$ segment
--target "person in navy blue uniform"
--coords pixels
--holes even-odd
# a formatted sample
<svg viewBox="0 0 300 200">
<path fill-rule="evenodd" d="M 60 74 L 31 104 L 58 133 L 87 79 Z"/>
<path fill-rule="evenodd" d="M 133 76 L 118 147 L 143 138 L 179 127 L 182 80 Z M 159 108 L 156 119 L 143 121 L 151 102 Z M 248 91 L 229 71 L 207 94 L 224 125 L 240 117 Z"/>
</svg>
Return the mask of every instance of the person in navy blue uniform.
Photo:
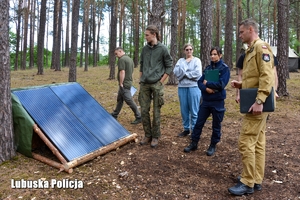
<svg viewBox="0 0 300 200">
<path fill-rule="evenodd" d="M 198 116 L 197 121 L 194 127 L 191 138 L 192 140 L 189 146 L 184 149 L 184 152 L 188 152 L 196 150 L 199 142 L 203 127 L 208 117 L 212 114 L 213 121 L 212 122 L 212 133 L 210 145 L 206 152 L 207 156 L 212 156 L 215 152 L 216 148 L 216 144 L 220 141 L 221 137 L 221 123 L 223 120 L 225 110 L 225 106 L 226 92 L 225 88 L 229 81 L 230 77 L 230 70 L 228 66 L 223 62 L 222 57 L 222 50 L 218 47 L 214 47 L 210 50 L 211 64 L 206 67 L 204 72 L 202 76 L 198 81 L 198 86 L 201 91 L 203 100 L 198 112 Z M 219 74 L 218 81 L 214 80 L 214 81 L 207 80 L 209 77 L 206 78 L 206 70 L 218 70 Z"/>
</svg>

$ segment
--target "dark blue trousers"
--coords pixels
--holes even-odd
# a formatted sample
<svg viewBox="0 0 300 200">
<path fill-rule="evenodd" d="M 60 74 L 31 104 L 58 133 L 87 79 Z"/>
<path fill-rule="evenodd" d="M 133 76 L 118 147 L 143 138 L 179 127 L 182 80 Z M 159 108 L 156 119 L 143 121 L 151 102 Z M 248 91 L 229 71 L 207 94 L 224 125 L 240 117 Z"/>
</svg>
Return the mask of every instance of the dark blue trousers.
<svg viewBox="0 0 300 200">
<path fill-rule="evenodd" d="M 199 142 L 203 127 L 208 117 L 212 114 L 213 121 L 212 122 L 212 129 L 211 144 L 216 144 L 220 141 L 221 137 L 221 123 L 223 120 L 225 109 L 224 104 L 225 104 L 224 100 L 220 101 L 213 101 L 207 102 L 209 101 L 203 101 L 198 112 L 198 117 L 192 133 L 192 141 L 197 143 Z"/>
</svg>

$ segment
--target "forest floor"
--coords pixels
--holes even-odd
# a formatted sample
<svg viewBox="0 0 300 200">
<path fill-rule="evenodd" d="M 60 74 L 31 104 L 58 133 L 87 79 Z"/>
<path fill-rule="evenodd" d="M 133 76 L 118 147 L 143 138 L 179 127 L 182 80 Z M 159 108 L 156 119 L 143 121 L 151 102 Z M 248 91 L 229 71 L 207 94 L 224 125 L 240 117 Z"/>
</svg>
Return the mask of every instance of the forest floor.
<svg viewBox="0 0 300 200">
<path fill-rule="evenodd" d="M 182 128 L 177 91 L 177 86 L 165 85 L 165 104 L 162 109 L 161 128 L 162 135 L 156 148 L 152 148 L 148 145 L 142 146 L 138 143 L 132 142 L 106 154 L 74 168 L 73 173 L 60 172 L 55 168 L 18 153 L 12 160 L 0 164 L 0 199 L 127 199 L 238 199 L 276 199 L 293 200 L 300 199 L 300 88 L 300 73 L 290 73 L 290 79 L 286 79 L 289 96 L 278 98 L 276 111 L 269 116 L 266 132 L 267 138 L 265 176 L 262 185 L 262 191 L 255 191 L 254 194 L 237 197 L 229 194 L 227 189 L 237 183 L 236 178 L 240 175 L 242 168 L 240 154 L 238 150 L 237 143 L 243 115 L 239 113 L 239 106 L 234 102 L 235 92 L 228 84 L 227 88 L 226 111 L 222 127 L 222 140 L 217 146 L 217 152 L 209 158 L 205 152 L 210 142 L 211 130 L 211 118 L 209 118 L 203 130 L 198 150 L 190 153 L 184 153 L 183 149 L 190 143 L 189 137 L 178 138 L 177 134 L 181 132 Z M 109 72 L 108 67 L 95 67 L 86 72 L 81 68 L 77 68 L 77 80 L 108 112 L 112 112 L 115 106 L 118 86 L 116 80 L 108 80 Z M 37 70 L 11 71 L 11 88 L 68 82 L 68 69 L 64 68 L 59 72 L 47 69 L 44 75 L 36 75 Z M 76 189 L 60 188 L 30 189 L 16 189 L 12 187 L 11 180 L 22 180 L 30 180 L 75 180 L 83 182 L 83 188 Z M 119 116 L 118 121 L 131 133 L 137 133 L 139 141 L 144 135 L 142 124 L 134 125 L 129 123 L 135 119 L 129 107 L 125 105 Z M 138 89 L 138 69 L 134 69 L 134 84 Z M 231 80 L 236 78 L 236 73 L 232 71 Z M 133 96 L 137 103 L 137 95 Z"/>
</svg>

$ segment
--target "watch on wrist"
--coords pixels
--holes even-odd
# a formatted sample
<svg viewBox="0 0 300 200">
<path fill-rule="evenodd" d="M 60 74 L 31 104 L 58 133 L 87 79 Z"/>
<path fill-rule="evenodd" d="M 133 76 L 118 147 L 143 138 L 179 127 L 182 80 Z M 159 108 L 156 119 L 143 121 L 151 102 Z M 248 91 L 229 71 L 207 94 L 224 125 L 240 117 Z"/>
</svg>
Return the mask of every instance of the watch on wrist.
<svg viewBox="0 0 300 200">
<path fill-rule="evenodd" d="M 256 102 L 259 106 L 260 105 L 263 103 L 262 100 L 261 100 L 258 98 L 256 98 Z"/>
</svg>

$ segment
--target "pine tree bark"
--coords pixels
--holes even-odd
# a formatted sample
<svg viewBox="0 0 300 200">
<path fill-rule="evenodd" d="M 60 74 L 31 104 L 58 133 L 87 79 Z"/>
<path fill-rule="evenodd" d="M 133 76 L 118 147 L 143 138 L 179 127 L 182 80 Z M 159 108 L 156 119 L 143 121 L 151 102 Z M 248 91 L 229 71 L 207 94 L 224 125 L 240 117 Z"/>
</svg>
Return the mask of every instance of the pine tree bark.
<svg viewBox="0 0 300 200">
<path fill-rule="evenodd" d="M 15 156 L 14 138 L 13 134 L 12 109 L 11 101 L 10 84 L 10 56 L 9 33 L 9 0 L 5 0 L 1 2 L 0 11 L 1 18 L 0 35 L 0 73 L 1 71 L 0 78 L 0 106 L 1 110 L 0 111 L 0 122 L 1 126 L 0 131 L 0 164 L 5 161 L 10 159 Z"/>
<path fill-rule="evenodd" d="M 220 4 L 220 0 L 216 0 L 216 16 L 215 14 L 216 18 L 215 16 L 216 24 L 216 33 L 214 43 L 215 46 L 219 46 L 220 47 L 221 30 L 221 13 Z"/>
<path fill-rule="evenodd" d="M 27 56 L 27 47 L 28 27 L 29 11 L 30 0 L 28 0 L 28 2 L 25 1 L 25 5 L 26 4 L 24 8 L 23 7 L 24 19 L 24 24 L 23 28 L 24 32 L 23 37 L 23 49 L 22 53 L 23 53 L 21 65 L 21 69 L 24 70 L 26 69 L 27 58 L 26 54 Z"/>
<path fill-rule="evenodd" d="M 286 79 L 288 76 L 289 71 L 288 67 L 289 35 L 288 27 L 289 17 L 289 0 L 278 0 L 278 4 L 277 2 L 278 8 L 278 41 L 280 41 L 278 44 L 277 49 L 277 53 L 278 65 L 277 69 L 278 77 L 278 95 L 281 96 L 288 96 L 287 88 Z"/>
<path fill-rule="evenodd" d="M 171 9 L 171 40 L 170 55 L 172 56 L 173 60 L 173 69 L 177 61 L 177 26 L 178 14 L 177 16 L 178 8 L 178 0 L 172 0 Z M 178 81 L 173 72 L 174 71 L 172 71 L 169 76 L 168 80 L 167 85 L 174 85 L 178 84 Z"/>
<path fill-rule="evenodd" d="M 90 4 L 90 0 L 85 0 L 85 64 L 84 71 L 88 71 L 89 59 L 89 12 Z"/>
<path fill-rule="evenodd" d="M 102 20 L 101 15 L 102 17 L 102 12 L 104 5 L 104 1 L 105 0 L 101 1 L 101 6 L 99 1 L 99 5 L 98 20 L 98 27 L 97 38 L 97 42 L 96 57 L 96 58 L 97 63 L 100 59 L 99 60 L 100 48 L 100 27 Z"/>
<path fill-rule="evenodd" d="M 226 3 L 226 15 L 225 34 L 225 40 L 224 53 L 223 51 L 224 57 L 224 61 L 228 66 L 231 70 L 233 66 L 232 63 L 232 56 L 233 52 L 232 52 L 233 34 L 233 0 L 227 0 Z"/>
<path fill-rule="evenodd" d="M 200 19 L 202 23 L 200 28 L 201 32 L 200 38 L 201 40 L 201 49 L 200 58 L 202 62 L 203 69 L 208 65 L 210 64 L 210 55 L 209 53 L 212 45 L 211 40 L 212 42 L 212 20 L 211 13 L 213 2 L 212 0 L 201 0 L 201 4 L 200 8 L 201 10 L 201 14 Z"/>
<path fill-rule="evenodd" d="M 58 24 L 59 12 L 59 1 L 61 0 L 54 0 L 54 4 L 53 21 L 53 34 L 52 51 L 52 56 L 51 65 L 51 69 L 55 69 L 57 53 L 58 37 L 58 30 L 59 22 Z"/>
<path fill-rule="evenodd" d="M 38 39 L 38 45 L 37 60 L 38 70 L 37 75 L 43 75 L 44 54 L 44 39 L 45 33 L 46 15 L 46 8 L 47 0 L 42 0 L 41 3 L 40 20 L 39 26 Z"/>
<path fill-rule="evenodd" d="M 149 24 L 155 25 L 158 29 L 159 30 L 161 30 L 162 20 L 161 22 L 163 15 L 164 17 L 165 12 L 164 7 L 163 0 L 152 0 L 152 7 L 151 11 L 149 10 L 148 9 L 149 15 Z"/>
<path fill-rule="evenodd" d="M 16 36 L 16 52 L 15 61 L 14 70 L 16 71 L 18 70 L 19 60 L 19 56 L 20 40 L 20 36 L 21 22 L 22 12 L 22 8 L 23 0 L 19 0 L 18 8 L 17 13 L 17 19 Z"/>
<path fill-rule="evenodd" d="M 85 15 L 84 13 L 83 16 L 82 28 L 80 29 L 82 29 L 81 36 L 82 36 L 81 39 L 81 45 L 79 46 L 81 46 L 80 50 L 81 48 L 80 53 L 80 63 L 79 67 L 83 67 L 83 56 L 84 38 L 85 30 L 84 32 L 85 28 L 84 29 L 85 25 Z M 85 11 L 83 12 L 85 13 Z"/>
<path fill-rule="evenodd" d="M 109 78 L 107 79 L 111 80 L 115 79 L 115 68 L 116 58 L 114 52 L 116 47 L 116 43 L 117 29 L 116 30 L 117 24 L 117 16 L 118 4 L 118 0 L 112 0 L 111 13 L 111 20 L 110 33 L 109 52 L 109 63 L 110 71 Z"/>
<path fill-rule="evenodd" d="M 139 20 L 139 2 L 138 0 L 134 0 L 133 2 L 134 16 L 134 54 L 133 58 L 135 66 L 136 67 L 138 66 L 139 62 L 139 30 L 140 21 Z"/>
<path fill-rule="evenodd" d="M 36 1 L 34 0 L 32 0 L 31 3 L 30 21 L 30 46 L 29 53 L 30 51 L 29 60 L 29 69 L 32 69 L 34 65 L 34 46 L 35 30 L 35 17 Z"/>
<path fill-rule="evenodd" d="M 78 34 L 78 26 L 79 16 L 80 0 L 73 0 L 72 7 L 72 17 L 71 43 L 71 53 L 70 58 L 69 77 L 69 82 L 76 82 L 77 78 L 77 71 L 76 73 L 77 66 L 76 68 L 77 62 L 77 52 Z"/>
<path fill-rule="evenodd" d="M 96 45 L 96 2 L 94 1 L 92 1 L 92 12 L 93 10 L 92 15 L 92 30 L 93 46 L 93 67 L 96 67 L 97 65 L 97 57 L 96 52 L 97 54 Z"/>
<path fill-rule="evenodd" d="M 122 35 L 123 31 L 122 33 L 123 29 L 123 25 L 125 22 L 124 23 L 125 9 L 125 3 L 127 3 L 123 0 L 120 0 L 120 8 L 119 23 L 119 37 L 118 46 L 122 47 L 124 48 L 122 44 L 123 42 L 123 35 L 122 37 L 123 33 Z"/>
<path fill-rule="evenodd" d="M 69 37 L 69 32 L 70 16 L 70 0 L 67 0 L 67 16 L 66 31 L 65 29 L 66 34 L 65 49 L 65 58 L 63 67 L 64 66 L 69 66 L 70 64 L 70 58 L 69 45 L 70 47 L 69 42 L 70 38 Z"/>
<path fill-rule="evenodd" d="M 237 19 L 236 34 L 237 32 L 236 37 L 236 55 L 235 62 L 236 64 L 241 54 L 242 46 L 243 45 L 242 42 L 239 37 L 239 23 L 243 20 L 243 16 L 242 13 L 243 15 L 242 4 L 242 0 L 237 0 Z M 238 73 L 238 69 L 236 66 L 236 76 Z"/>
<path fill-rule="evenodd" d="M 61 28 L 62 22 L 61 24 L 62 18 L 62 1 L 60 0 L 55 0 L 54 11 L 53 31 L 53 41 L 52 54 L 52 58 L 51 69 L 55 69 L 55 71 L 60 71 L 60 55 L 61 37 Z"/>
</svg>

